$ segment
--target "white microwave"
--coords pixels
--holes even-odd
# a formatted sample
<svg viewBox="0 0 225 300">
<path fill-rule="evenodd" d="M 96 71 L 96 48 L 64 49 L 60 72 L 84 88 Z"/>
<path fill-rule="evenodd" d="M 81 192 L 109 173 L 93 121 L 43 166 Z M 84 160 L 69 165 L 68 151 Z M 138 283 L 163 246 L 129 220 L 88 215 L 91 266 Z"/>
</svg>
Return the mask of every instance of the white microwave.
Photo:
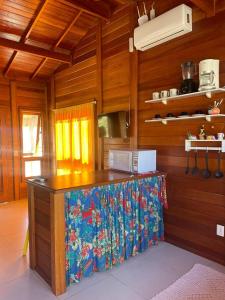
<svg viewBox="0 0 225 300">
<path fill-rule="evenodd" d="M 135 173 L 145 173 L 149 172 L 156 171 L 156 150 L 109 150 L 109 168 L 111 169 L 128 172 Z"/>
</svg>

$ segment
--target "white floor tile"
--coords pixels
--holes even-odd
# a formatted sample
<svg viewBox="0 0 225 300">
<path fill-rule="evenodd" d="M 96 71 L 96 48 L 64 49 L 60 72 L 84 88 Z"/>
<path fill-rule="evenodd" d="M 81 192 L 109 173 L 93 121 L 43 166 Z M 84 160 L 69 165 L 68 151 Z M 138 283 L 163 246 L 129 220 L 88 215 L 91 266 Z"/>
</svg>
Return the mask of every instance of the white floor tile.
<svg viewBox="0 0 225 300">
<path fill-rule="evenodd" d="M 52 293 L 49 287 L 38 278 L 32 274 L 32 271 L 28 271 L 20 277 L 8 283 L 1 286 L 0 287 L 0 300 L 52 300 L 58 299 Z"/>
<path fill-rule="evenodd" d="M 76 295 L 82 291 L 83 291 L 104 281 L 108 279 L 110 275 L 109 276 L 109 272 L 105 271 L 107 272 L 99 272 L 95 273 L 91 276 L 87 278 L 83 278 L 79 283 L 71 285 L 72 286 L 68 287 L 66 293 L 58 297 L 61 300 L 67 299 L 74 295 Z"/>
<path fill-rule="evenodd" d="M 110 277 L 105 280 L 93 286 L 88 288 L 81 292 L 76 295 L 72 296 L 69 300 L 91 300 L 143 300 L 144 298 L 140 296 L 114 278 Z"/>
</svg>

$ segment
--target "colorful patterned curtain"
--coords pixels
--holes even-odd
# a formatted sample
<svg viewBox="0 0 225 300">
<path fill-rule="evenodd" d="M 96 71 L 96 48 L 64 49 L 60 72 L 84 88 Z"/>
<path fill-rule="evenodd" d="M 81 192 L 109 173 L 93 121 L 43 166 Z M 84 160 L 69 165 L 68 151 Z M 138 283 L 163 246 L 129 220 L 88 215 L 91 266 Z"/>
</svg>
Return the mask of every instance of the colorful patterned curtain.
<svg viewBox="0 0 225 300">
<path fill-rule="evenodd" d="M 164 238 L 163 213 L 163 206 L 167 206 L 165 176 L 156 176 L 126 182 L 101 186 L 88 189 L 65 193 L 66 211 L 66 269 L 67 285 L 80 281 L 82 277 L 86 277 L 96 271 L 103 271 L 121 263 L 126 259 L 148 248 Z"/>
<path fill-rule="evenodd" d="M 90 103 L 63 109 L 56 110 L 55 115 L 55 133 L 56 151 L 57 171 L 57 175 L 61 175 L 70 174 L 73 172 L 79 172 L 83 170 L 94 170 L 94 104 Z"/>
</svg>

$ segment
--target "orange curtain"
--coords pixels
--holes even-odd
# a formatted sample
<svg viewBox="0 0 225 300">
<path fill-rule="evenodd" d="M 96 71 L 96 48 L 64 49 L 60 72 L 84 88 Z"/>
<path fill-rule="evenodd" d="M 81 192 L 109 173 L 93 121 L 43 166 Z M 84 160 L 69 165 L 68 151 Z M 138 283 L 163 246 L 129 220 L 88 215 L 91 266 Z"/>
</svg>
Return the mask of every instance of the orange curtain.
<svg viewBox="0 0 225 300">
<path fill-rule="evenodd" d="M 56 153 L 57 171 L 57 175 L 62 175 L 80 172 L 84 170 L 94 170 L 94 104 L 88 103 L 64 109 L 56 110 L 55 115 L 55 131 Z"/>
</svg>

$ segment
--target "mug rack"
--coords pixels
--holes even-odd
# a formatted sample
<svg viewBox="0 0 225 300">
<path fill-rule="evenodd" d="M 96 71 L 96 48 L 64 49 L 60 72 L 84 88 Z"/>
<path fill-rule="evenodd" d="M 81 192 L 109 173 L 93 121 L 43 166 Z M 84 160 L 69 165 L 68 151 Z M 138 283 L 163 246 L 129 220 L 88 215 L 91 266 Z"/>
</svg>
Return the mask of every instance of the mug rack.
<svg viewBox="0 0 225 300">
<path fill-rule="evenodd" d="M 188 151 L 195 150 L 199 150 L 212 151 L 216 151 L 225 152 L 225 140 L 190 140 L 186 139 L 185 142 L 185 151 L 190 152 Z M 213 145 L 207 146 L 202 146 L 202 143 L 206 143 L 206 142 Z M 217 146 L 216 146 L 212 144 L 216 144 Z M 218 146 L 218 144 L 219 144 L 221 145 Z M 193 145 L 194 142 L 194 147 Z"/>
</svg>

